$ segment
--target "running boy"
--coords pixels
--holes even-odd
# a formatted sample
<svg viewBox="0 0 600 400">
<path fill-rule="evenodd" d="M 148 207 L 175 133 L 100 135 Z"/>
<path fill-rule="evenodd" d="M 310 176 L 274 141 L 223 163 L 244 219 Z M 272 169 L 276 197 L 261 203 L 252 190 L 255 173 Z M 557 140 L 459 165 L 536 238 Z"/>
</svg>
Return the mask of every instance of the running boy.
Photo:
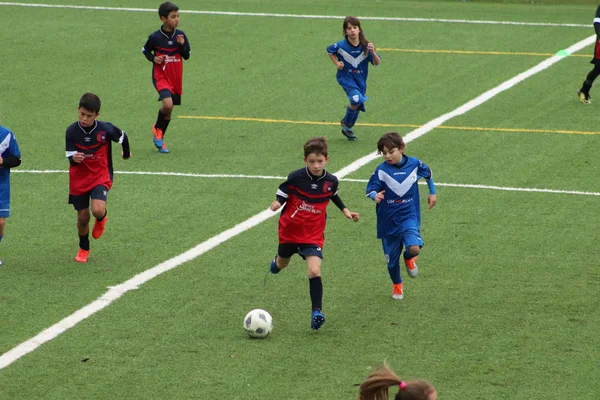
<svg viewBox="0 0 600 400">
<path fill-rule="evenodd" d="M 157 120 L 152 127 L 154 144 L 161 153 L 168 153 L 169 151 L 164 141 L 164 137 L 171 119 L 173 107 L 181 104 L 183 69 L 182 59 L 189 60 L 191 48 L 185 33 L 177 28 L 179 21 L 179 8 L 171 2 L 164 2 L 159 6 L 158 13 L 163 24 L 160 29 L 150 35 L 142 50 L 145 57 L 153 63 L 152 76 L 153 83 L 159 95 L 158 101 L 162 101 L 162 105 L 158 112 Z"/>
<path fill-rule="evenodd" d="M 270 265 L 270 272 L 276 274 L 288 265 L 292 256 L 297 253 L 306 261 L 310 295 L 312 305 L 311 324 L 312 329 L 318 330 L 325 321 L 325 316 L 322 311 L 323 287 L 321 277 L 322 248 L 324 243 L 324 232 L 326 224 L 326 208 L 330 200 L 340 209 L 347 218 L 355 221 L 359 221 L 359 213 L 349 211 L 338 194 L 338 179 L 324 169 L 329 160 L 327 140 L 323 137 L 313 137 L 304 144 L 304 162 L 306 166 L 290 173 L 286 181 L 279 186 L 276 195 L 276 200 L 271 204 L 270 209 L 276 211 L 285 203 L 279 219 L 279 243 L 277 255 Z"/>
<path fill-rule="evenodd" d="M 418 159 L 404 155 L 405 143 L 398 133 L 393 132 L 382 135 L 377 144 L 378 153 L 382 154 L 386 161 L 377 166 L 366 187 L 367 196 L 376 202 L 377 226 L 377 237 L 382 240 L 383 249 L 387 262 L 388 271 L 393 284 L 392 299 L 403 299 L 403 291 L 399 260 L 404 245 L 404 258 L 407 271 L 409 276 L 414 278 L 418 275 L 417 257 L 424 243 L 420 235 L 420 213 L 419 192 L 417 182 L 419 178 L 425 178 L 429 189 L 428 203 L 431 210 L 437 203 L 436 191 L 430 168 Z"/>
<path fill-rule="evenodd" d="M 591 100 L 590 91 L 594 81 L 600 74 L 600 4 L 597 8 L 594 20 L 593 21 L 593 25 L 597 36 L 594 50 L 594 54 L 593 59 L 589 62 L 594 65 L 593 69 L 589 72 L 586 78 L 581 87 L 577 92 L 578 97 L 583 104 L 590 104 Z"/>
<path fill-rule="evenodd" d="M 2 126 L 0 126 L 0 241 L 2 240 L 4 233 L 6 221 L 10 214 L 10 168 L 16 167 L 21 164 L 21 155 L 19 147 L 13 132 Z M 0 261 L 0 265 L 2 265 L 2 261 Z"/>
<path fill-rule="evenodd" d="M 87 262 L 90 250 L 89 235 L 89 229 L 90 213 L 89 209 L 91 197 L 92 214 L 96 219 L 92 232 L 93 239 L 99 239 L 103 233 L 108 218 L 106 208 L 107 195 L 112 186 L 113 176 L 111 141 L 120 143 L 122 147 L 122 157 L 127 160 L 130 156 L 130 151 L 128 138 L 125 132 L 110 123 L 97 120 L 101 104 L 99 97 L 92 93 L 86 93 L 80 99 L 78 109 L 78 121 L 69 126 L 66 131 L 66 156 L 70 161 L 69 176 L 69 204 L 72 204 L 77 212 L 77 225 L 79 237 L 79 249 L 75 261 L 83 263 Z"/>
<path fill-rule="evenodd" d="M 368 64 L 380 65 L 381 59 L 373 44 L 366 39 L 359 21 L 356 17 L 349 16 L 344 19 L 343 26 L 343 32 L 345 39 L 331 45 L 327 49 L 330 58 L 336 66 L 337 70 L 336 80 L 346 93 L 350 103 L 347 107 L 345 115 L 341 121 L 342 133 L 348 140 L 353 141 L 357 140 L 352 128 L 357 120 L 360 111 L 366 112 L 364 104 L 368 98 L 366 94 L 367 88 Z"/>
</svg>

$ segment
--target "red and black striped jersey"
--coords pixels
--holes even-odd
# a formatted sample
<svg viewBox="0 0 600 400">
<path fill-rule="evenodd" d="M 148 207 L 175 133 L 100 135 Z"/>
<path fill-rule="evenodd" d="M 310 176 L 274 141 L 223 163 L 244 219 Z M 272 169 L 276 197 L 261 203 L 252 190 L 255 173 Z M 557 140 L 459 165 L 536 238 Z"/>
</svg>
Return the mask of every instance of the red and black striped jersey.
<svg viewBox="0 0 600 400">
<path fill-rule="evenodd" d="M 324 242 L 324 234 L 326 223 L 326 208 L 333 196 L 337 196 L 338 186 L 338 178 L 326 171 L 319 177 L 313 176 L 306 167 L 290 173 L 286 181 L 279 186 L 277 193 L 277 200 L 286 202 L 279 220 L 279 243 L 314 244 L 322 247 Z"/>
<path fill-rule="evenodd" d="M 122 144 L 126 139 L 126 133 L 110 123 L 95 120 L 93 126 L 83 128 L 78 121 L 69 126 L 66 131 L 66 156 L 71 157 L 78 152 L 84 153 L 84 159 L 80 164 L 70 165 L 69 174 L 69 195 L 83 195 L 87 193 L 97 185 L 103 185 L 110 189 L 112 185 L 113 170 L 112 163 L 111 140 Z"/>
</svg>

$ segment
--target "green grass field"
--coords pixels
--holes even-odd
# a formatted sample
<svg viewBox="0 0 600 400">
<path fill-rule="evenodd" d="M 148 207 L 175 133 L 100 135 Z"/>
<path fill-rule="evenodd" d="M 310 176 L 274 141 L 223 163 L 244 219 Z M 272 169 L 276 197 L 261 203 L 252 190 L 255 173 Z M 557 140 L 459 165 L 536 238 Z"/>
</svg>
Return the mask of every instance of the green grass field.
<svg viewBox="0 0 600 400">
<path fill-rule="evenodd" d="M 426 243 L 419 260 L 419 278 L 405 281 L 405 300 L 394 302 L 380 242 L 376 239 L 374 204 L 363 196 L 366 182 L 380 159 L 371 162 L 341 179 L 340 194 L 350 209 L 362 213 L 359 223 L 349 223 L 335 207 L 330 205 L 323 266 L 325 326 L 318 332 L 310 330 L 310 304 L 305 264 L 297 257 L 283 273 L 263 279 L 277 247 L 277 216 L 265 220 L 133 290 L 22 357 L 12 356 L 14 348 L 100 298 L 111 288 L 187 251 L 267 209 L 283 176 L 302 166 L 302 145 L 310 136 L 327 136 L 330 146 L 329 171 L 336 172 L 373 151 L 381 134 L 392 129 L 403 134 L 455 109 L 591 35 L 596 4 L 489 4 L 484 2 L 289 0 L 181 1 L 181 27 L 191 40 L 192 56 L 185 64 L 183 105 L 176 109 L 166 139 L 172 154 L 160 155 L 152 145 L 150 129 L 159 105 L 150 77 L 150 65 L 140 51 L 148 35 L 159 27 L 156 1 L 72 0 L 70 5 L 146 9 L 152 11 L 0 5 L 5 60 L 0 77 L 0 123 L 15 131 L 24 161 L 12 174 L 12 210 L 0 249 L 0 360 L 10 354 L 14 361 L 0 371 L 0 399 L 354 399 L 357 384 L 385 360 L 404 379 L 424 378 L 436 384 L 440 399 L 598 399 L 600 278 L 598 237 L 600 188 L 598 104 L 582 105 L 574 94 L 591 68 L 592 45 L 564 59 L 409 143 L 406 151 L 431 166 L 438 184 L 438 207 L 423 213 L 422 234 Z M 75 211 L 67 203 L 68 179 L 64 145 L 65 128 L 77 119 L 78 98 L 88 90 L 97 93 L 103 101 L 100 119 L 112 122 L 129 133 L 133 157 L 127 162 L 115 157 L 115 181 L 107 202 L 110 217 L 104 237 L 93 242 L 88 264 L 73 262 L 78 246 Z M 382 66 L 370 69 L 367 111 L 359 117 L 356 142 L 348 142 L 338 131 L 346 100 L 324 48 L 341 38 L 342 15 L 365 17 L 419 18 L 423 21 L 361 19 L 366 35 L 380 50 Z M 274 333 L 265 340 L 249 340 L 242 328 L 242 317 L 252 308 L 268 309 L 275 321 Z M 433 22 L 426 19 L 520 22 L 516 24 Z M 243 15 L 239 13 L 295 14 L 322 18 Z M 190 11 L 231 12 L 198 14 Z"/>
</svg>

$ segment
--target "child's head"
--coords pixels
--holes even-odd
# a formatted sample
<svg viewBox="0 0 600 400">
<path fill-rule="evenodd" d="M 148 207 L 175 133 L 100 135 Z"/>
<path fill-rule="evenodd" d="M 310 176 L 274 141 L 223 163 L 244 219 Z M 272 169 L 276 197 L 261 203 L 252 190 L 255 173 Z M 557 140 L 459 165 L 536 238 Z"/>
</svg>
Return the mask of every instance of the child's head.
<svg viewBox="0 0 600 400">
<path fill-rule="evenodd" d="M 78 108 L 79 118 L 79 124 L 85 127 L 91 126 L 99 114 L 101 102 L 98 96 L 93 93 L 85 93 L 80 99 Z"/>
<path fill-rule="evenodd" d="M 398 391 L 394 398 L 396 400 L 437 400 L 437 393 L 435 388 L 430 382 L 422 380 L 413 380 L 404 382 L 390 369 L 385 361 L 382 366 L 370 374 L 360 385 L 360 392 L 358 400 L 389 400 L 388 388 L 394 386 L 398 388 Z"/>
<path fill-rule="evenodd" d="M 179 9 L 174 3 L 170 2 L 164 2 L 159 6 L 158 13 L 161 20 L 167 29 L 170 30 L 177 28 L 179 20 L 179 12 L 178 14 Z"/>
<path fill-rule="evenodd" d="M 367 48 L 368 42 L 363 32 L 359 19 L 353 16 L 348 16 L 344 19 L 343 26 L 343 34 L 346 39 L 353 39 L 356 35 L 360 43 L 363 47 L 363 50 L 366 55 L 368 51 Z"/>
<path fill-rule="evenodd" d="M 329 159 L 328 154 L 328 145 L 325 137 L 313 137 L 304 144 L 304 161 L 310 172 L 314 175 L 319 176 L 322 174 Z"/>
<path fill-rule="evenodd" d="M 399 162 L 402 158 L 405 148 L 405 144 L 401 136 L 396 132 L 388 132 L 381 136 L 377 143 L 378 153 L 383 155 L 386 161 L 391 164 L 395 164 Z"/>
</svg>

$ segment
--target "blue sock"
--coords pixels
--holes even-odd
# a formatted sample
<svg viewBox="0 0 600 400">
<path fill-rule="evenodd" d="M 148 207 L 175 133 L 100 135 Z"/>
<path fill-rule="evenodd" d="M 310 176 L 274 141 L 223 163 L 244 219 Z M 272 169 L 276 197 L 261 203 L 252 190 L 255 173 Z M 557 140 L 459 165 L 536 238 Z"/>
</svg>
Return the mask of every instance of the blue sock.
<svg viewBox="0 0 600 400">
<path fill-rule="evenodd" d="M 359 109 L 354 110 L 350 110 L 350 108 L 347 109 L 351 111 L 348 113 L 348 117 L 346 120 L 349 124 L 350 127 L 354 126 L 358 118 L 359 114 Z"/>
<path fill-rule="evenodd" d="M 400 272 L 400 266 L 398 262 L 394 267 L 390 268 L 388 266 L 388 271 L 393 284 L 397 284 L 402 283 L 402 280 Z"/>
<path fill-rule="evenodd" d="M 344 125 L 348 127 L 353 127 L 358 117 L 359 110 L 353 110 L 349 107 L 347 107 L 345 115 L 343 119 Z"/>
<path fill-rule="evenodd" d="M 280 272 L 280 270 L 281 269 L 277 268 L 276 259 L 273 259 L 270 264 L 270 269 L 271 273 L 276 274 Z"/>
</svg>

